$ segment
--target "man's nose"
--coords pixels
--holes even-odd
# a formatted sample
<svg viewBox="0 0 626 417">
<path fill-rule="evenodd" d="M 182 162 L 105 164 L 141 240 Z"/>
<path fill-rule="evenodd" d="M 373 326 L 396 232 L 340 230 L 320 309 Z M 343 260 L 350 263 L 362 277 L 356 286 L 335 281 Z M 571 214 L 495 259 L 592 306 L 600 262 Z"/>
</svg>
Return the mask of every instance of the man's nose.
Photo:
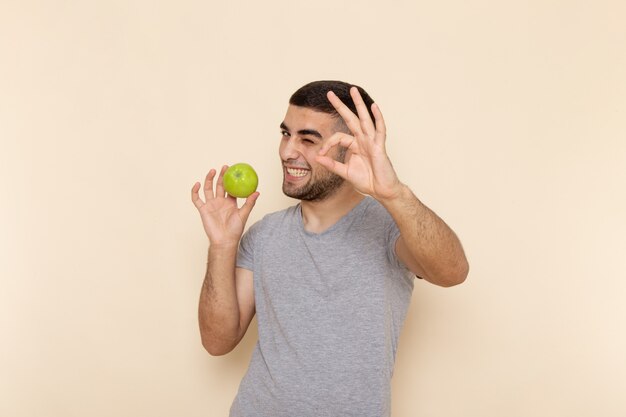
<svg viewBox="0 0 626 417">
<path fill-rule="evenodd" d="M 300 153 L 298 147 L 294 138 L 292 137 L 283 139 L 281 143 L 279 152 L 282 159 L 285 160 L 293 159 L 297 159 Z"/>
</svg>

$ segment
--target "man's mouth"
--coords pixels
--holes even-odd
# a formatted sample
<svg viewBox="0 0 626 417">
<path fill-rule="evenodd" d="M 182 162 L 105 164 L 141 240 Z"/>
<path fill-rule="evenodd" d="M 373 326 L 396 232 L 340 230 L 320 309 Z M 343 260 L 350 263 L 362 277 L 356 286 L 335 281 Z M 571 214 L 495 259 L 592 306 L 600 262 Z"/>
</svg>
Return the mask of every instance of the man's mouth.
<svg viewBox="0 0 626 417">
<path fill-rule="evenodd" d="M 296 168 L 292 168 L 286 167 L 286 170 L 289 175 L 293 177 L 300 178 L 306 176 L 309 171 L 310 170 Z"/>
</svg>

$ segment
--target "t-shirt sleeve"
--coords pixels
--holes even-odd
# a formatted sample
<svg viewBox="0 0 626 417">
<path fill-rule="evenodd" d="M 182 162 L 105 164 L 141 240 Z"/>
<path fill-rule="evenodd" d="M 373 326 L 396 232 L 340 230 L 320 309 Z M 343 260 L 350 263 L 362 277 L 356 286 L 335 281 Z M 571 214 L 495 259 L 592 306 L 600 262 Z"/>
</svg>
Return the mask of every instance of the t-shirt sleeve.
<svg viewBox="0 0 626 417">
<path fill-rule="evenodd" d="M 254 260 L 255 248 L 259 246 L 257 244 L 260 225 L 259 223 L 255 223 L 244 233 L 241 239 L 238 251 L 236 263 L 236 267 L 247 269 L 252 271 L 254 266 Z"/>
<path fill-rule="evenodd" d="M 397 256 L 395 248 L 397 240 L 400 236 L 400 232 L 396 224 L 391 217 L 387 219 L 386 230 L 387 254 L 388 258 L 392 265 L 399 267 L 405 267 Z"/>
<path fill-rule="evenodd" d="M 396 244 L 400 236 L 400 231 L 396 224 L 394 220 L 389 216 L 388 220 L 388 224 L 386 225 L 387 247 L 387 253 L 389 261 L 397 268 L 401 269 L 412 276 L 414 276 L 402 261 L 398 258 L 396 251 Z"/>
</svg>

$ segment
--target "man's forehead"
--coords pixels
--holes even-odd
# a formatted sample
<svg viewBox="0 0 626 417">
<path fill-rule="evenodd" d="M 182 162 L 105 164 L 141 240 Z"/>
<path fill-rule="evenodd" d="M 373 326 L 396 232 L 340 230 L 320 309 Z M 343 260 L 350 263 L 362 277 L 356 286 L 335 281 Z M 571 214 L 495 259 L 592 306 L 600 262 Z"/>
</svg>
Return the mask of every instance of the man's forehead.
<svg viewBox="0 0 626 417">
<path fill-rule="evenodd" d="M 290 129 L 296 130 L 307 129 L 334 129 L 338 121 L 337 117 L 330 114 L 299 106 L 289 105 L 284 120 L 284 124 Z"/>
</svg>

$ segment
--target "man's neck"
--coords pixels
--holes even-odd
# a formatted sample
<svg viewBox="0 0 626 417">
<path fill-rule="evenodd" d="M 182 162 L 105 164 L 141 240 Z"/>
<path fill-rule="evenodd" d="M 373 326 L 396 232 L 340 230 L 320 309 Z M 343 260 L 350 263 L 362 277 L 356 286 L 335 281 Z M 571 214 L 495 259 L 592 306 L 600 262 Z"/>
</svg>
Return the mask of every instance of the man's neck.
<svg viewBox="0 0 626 417">
<path fill-rule="evenodd" d="M 305 230 L 312 233 L 321 233 L 332 226 L 361 202 L 364 196 L 356 191 L 350 184 L 345 183 L 343 186 L 330 196 L 320 201 L 302 201 L 301 203 L 303 222 Z"/>
</svg>

